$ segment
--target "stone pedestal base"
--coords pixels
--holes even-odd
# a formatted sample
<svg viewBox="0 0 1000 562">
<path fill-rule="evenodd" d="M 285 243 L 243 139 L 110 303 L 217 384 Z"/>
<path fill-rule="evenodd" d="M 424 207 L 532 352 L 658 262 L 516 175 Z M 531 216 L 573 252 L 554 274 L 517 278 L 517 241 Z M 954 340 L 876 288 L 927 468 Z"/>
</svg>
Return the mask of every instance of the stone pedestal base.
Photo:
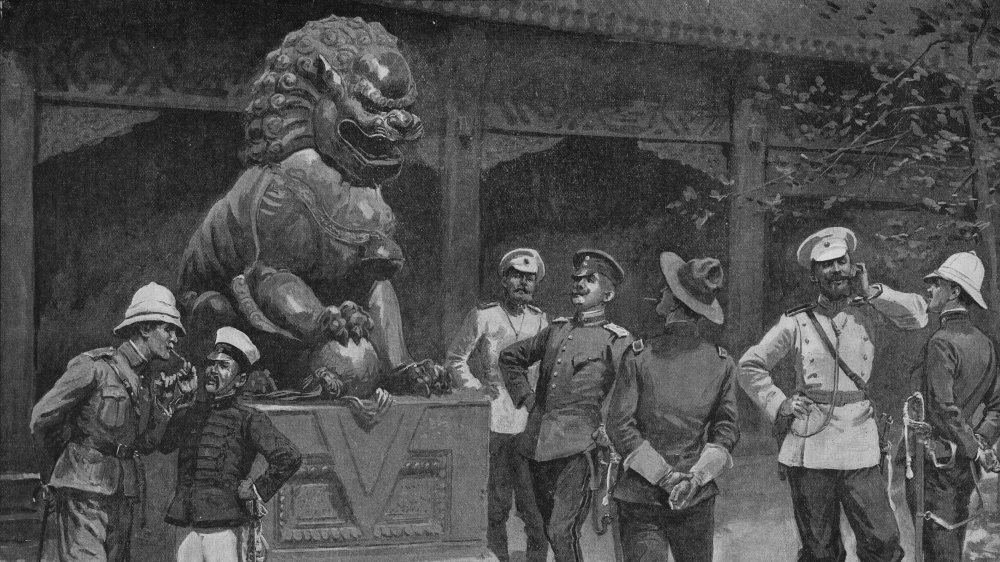
<svg viewBox="0 0 1000 562">
<path fill-rule="evenodd" d="M 377 425 L 366 430 L 358 425 L 348 408 L 321 402 L 252 404 L 268 414 L 276 426 L 294 442 L 303 454 L 303 465 L 268 504 L 263 529 L 271 548 L 271 559 L 286 562 L 321 560 L 384 561 L 495 559 L 486 547 L 486 494 L 488 470 L 489 404 L 485 399 L 462 399 L 452 396 L 437 398 L 395 397 L 395 403 Z M 162 524 L 162 517 L 173 493 L 176 457 L 155 455 L 147 462 L 149 486 L 149 527 L 135 539 L 137 559 L 160 560 L 189 531 Z M 259 459 L 254 471 L 264 470 L 263 459 Z"/>
</svg>

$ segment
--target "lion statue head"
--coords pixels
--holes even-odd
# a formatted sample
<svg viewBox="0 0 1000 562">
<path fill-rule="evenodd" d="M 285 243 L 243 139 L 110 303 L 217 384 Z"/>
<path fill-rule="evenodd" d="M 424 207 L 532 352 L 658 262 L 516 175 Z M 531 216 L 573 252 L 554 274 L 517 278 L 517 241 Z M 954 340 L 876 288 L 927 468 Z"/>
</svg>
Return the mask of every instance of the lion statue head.
<svg viewBox="0 0 1000 562">
<path fill-rule="evenodd" d="M 267 54 L 264 73 L 254 82 L 251 101 L 245 111 L 245 143 L 240 156 L 247 165 L 261 165 L 279 162 L 294 152 L 307 148 L 314 148 L 353 185 L 374 187 L 397 175 L 404 161 L 398 144 L 418 139 L 422 133 L 421 120 L 409 111 L 416 98 L 415 82 L 407 63 L 397 46 L 398 40 L 378 23 L 368 23 L 361 18 L 330 17 L 307 23 L 303 28 L 287 35 L 279 48 Z"/>
</svg>

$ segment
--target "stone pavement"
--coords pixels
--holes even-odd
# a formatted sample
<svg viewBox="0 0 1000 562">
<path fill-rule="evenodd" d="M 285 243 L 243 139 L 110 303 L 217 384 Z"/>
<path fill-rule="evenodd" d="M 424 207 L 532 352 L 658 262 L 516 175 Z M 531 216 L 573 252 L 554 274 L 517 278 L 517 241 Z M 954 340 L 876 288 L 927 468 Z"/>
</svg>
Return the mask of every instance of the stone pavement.
<svg viewBox="0 0 1000 562">
<path fill-rule="evenodd" d="M 720 479 L 721 494 L 716 503 L 715 562 L 773 562 L 794 561 L 799 545 L 787 483 L 779 480 L 775 456 L 770 455 L 735 457 L 735 467 Z M 990 475 L 981 484 L 986 501 L 985 514 L 972 524 L 967 535 L 965 562 L 1000 561 L 1000 514 L 997 510 L 998 486 L 996 475 Z M 893 494 L 904 549 L 908 552 L 904 561 L 912 562 L 913 529 L 904 494 L 902 466 L 895 470 Z M 613 551 L 608 537 L 597 538 L 588 520 L 582 541 L 587 562 L 613 562 Z M 520 521 L 513 513 L 508 525 L 513 561 L 522 562 L 524 558 L 524 536 Z M 847 562 L 856 562 L 853 533 L 845 522 L 841 527 L 848 553 Z M 977 503 L 974 497 L 973 509 Z"/>
<path fill-rule="evenodd" d="M 774 455 L 736 456 L 735 467 L 720 479 L 721 494 L 716 505 L 715 560 L 721 562 L 773 562 L 794 561 L 799 544 L 791 512 L 791 503 L 787 484 L 778 479 Z M 985 512 L 970 528 L 967 538 L 965 562 L 1000 561 L 1000 514 L 997 510 L 998 484 L 996 476 L 992 475 L 983 481 L 982 486 L 986 501 Z M 609 535 L 597 537 L 588 519 L 582 540 L 587 562 L 613 562 L 613 550 Z M 897 467 L 893 497 L 896 504 L 904 548 L 911 552 L 913 531 L 903 493 L 903 468 Z M 0 542 L 0 562 L 33 561 L 36 545 L 32 543 L 17 544 Z M 523 562 L 525 540 L 521 521 L 513 513 L 508 525 L 513 561 Z M 853 552 L 853 533 L 845 524 L 842 531 L 848 546 L 848 561 L 858 561 Z M 164 553 L 163 561 L 172 560 L 172 553 Z"/>
</svg>

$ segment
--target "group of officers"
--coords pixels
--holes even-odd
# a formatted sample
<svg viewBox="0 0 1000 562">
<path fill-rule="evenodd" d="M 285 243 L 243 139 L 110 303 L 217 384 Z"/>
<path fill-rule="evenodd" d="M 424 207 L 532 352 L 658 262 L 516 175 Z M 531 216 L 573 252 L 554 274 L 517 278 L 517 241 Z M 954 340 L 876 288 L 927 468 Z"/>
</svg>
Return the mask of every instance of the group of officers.
<svg viewBox="0 0 1000 562">
<path fill-rule="evenodd" d="M 987 307 L 981 292 L 985 267 L 973 251 L 954 254 L 927 276 L 928 299 L 869 281 L 865 264 L 853 261 L 858 239 L 850 229 L 833 226 L 810 235 L 798 248 L 797 259 L 819 291 L 816 301 L 789 309 L 736 363 L 725 349 L 704 340 L 699 323 L 723 324 L 724 315 L 716 296 L 725 281 L 721 262 L 713 258 L 685 260 L 670 251 L 658 256 L 663 284 L 655 300 L 663 331 L 640 340 L 609 320 L 604 310 L 624 281 L 625 271 L 610 254 L 593 249 L 576 252 L 569 292 L 575 315 L 551 320 L 531 300 L 546 271 L 539 252 L 524 247 L 505 254 L 497 267 L 504 298 L 472 309 L 449 348 L 446 363 L 457 387 L 480 390 L 491 399 L 488 545 L 500 560 L 509 560 L 506 525 L 513 502 L 526 527 L 528 561 L 543 561 L 550 547 L 557 562 L 584 560 L 579 538 L 595 490 L 601 482 L 597 452 L 610 448 L 623 458 L 611 495 L 617 505 L 621 552 L 627 561 L 665 561 L 670 553 L 677 562 L 713 560 L 714 510 L 718 476 L 733 465 L 731 454 L 740 437 L 735 392 L 737 383 L 773 422 L 779 442 L 778 462 L 789 485 L 800 546 L 798 561 L 842 561 L 846 554 L 840 532 L 841 511 L 854 531 L 860 561 L 896 562 L 904 557 L 885 472 L 892 473 L 884 424 L 868 391 L 876 350 L 874 328 L 883 324 L 914 331 L 928 326 L 928 311 L 939 314 L 940 325 L 927 342 L 910 381 L 925 401 L 926 415 L 907 429 L 926 446 L 923 482 L 907 480 L 907 495 L 915 523 L 923 527 L 921 549 L 925 560 L 961 561 L 971 495 L 981 471 L 1000 471 L 993 447 L 1000 435 L 1000 364 L 996 344 L 970 321 L 970 310 Z M 771 370 L 787 356 L 795 368 L 795 388 L 788 394 L 776 385 Z"/>
<path fill-rule="evenodd" d="M 579 537 L 600 479 L 598 452 L 612 450 L 623 459 L 611 496 L 617 504 L 621 551 L 627 561 L 704 561 L 712 561 L 717 478 L 733 464 L 731 454 L 740 437 L 735 390 L 738 383 L 780 431 L 779 463 L 789 484 L 803 561 L 841 561 L 846 554 L 839 532 L 842 509 L 857 538 L 857 555 L 863 561 L 899 561 L 904 555 L 882 467 L 883 448 L 875 405 L 867 391 L 876 350 L 872 328 L 887 322 L 904 331 L 925 328 L 929 310 L 940 315 L 940 327 L 926 343 L 915 381 L 926 402 L 926 422 L 912 426 L 925 444 L 923 502 L 910 502 L 916 521 L 933 514 L 921 542 L 927 560 L 960 561 L 972 489 L 980 472 L 1000 469 L 992 447 L 1000 436 L 1000 394 L 997 346 L 970 322 L 970 309 L 986 307 L 981 291 L 985 268 L 974 252 L 956 253 L 926 277 L 930 299 L 870 283 L 864 265 L 852 259 L 858 241 L 850 229 L 835 227 L 815 232 L 800 245 L 796 257 L 820 292 L 815 302 L 792 308 L 738 361 L 702 336 L 699 323 L 723 324 L 724 314 L 716 296 L 725 283 L 722 265 L 715 257 L 686 260 L 668 251 L 658 256 L 663 282 L 655 305 L 663 331 L 639 340 L 605 315 L 625 277 L 624 269 L 605 251 L 576 251 L 568 294 L 575 314 L 550 320 L 532 301 L 546 268 L 537 250 L 520 248 L 505 254 L 498 267 L 504 298 L 472 309 L 448 350 L 446 365 L 457 387 L 478 390 L 491 399 L 488 498 L 488 546 L 500 560 L 509 560 L 506 524 L 513 503 L 525 524 L 528 561 L 545 561 L 550 547 L 557 562 L 584 560 Z M 258 524 L 266 503 L 301 464 L 301 453 L 262 413 L 237 399 L 260 352 L 245 334 L 231 327 L 219 329 L 202 381 L 190 364 L 172 376 L 144 374 L 152 358 L 167 360 L 184 329 L 171 291 L 152 282 L 138 291 L 116 332 L 123 344 L 80 354 L 32 411 L 31 430 L 51 454 L 44 494 L 57 517 L 59 560 L 128 560 L 133 526 L 144 519 L 142 454 L 179 450 L 177 488 L 166 522 L 189 529 L 176 555 L 179 561 L 256 561 L 265 549 Z M 770 372 L 789 355 L 795 367 L 795 389 L 788 395 L 775 384 Z M 267 459 L 267 471 L 251 479 L 251 466 L 259 453 Z M 908 481 L 908 497 L 915 497 L 915 482 Z"/>
</svg>

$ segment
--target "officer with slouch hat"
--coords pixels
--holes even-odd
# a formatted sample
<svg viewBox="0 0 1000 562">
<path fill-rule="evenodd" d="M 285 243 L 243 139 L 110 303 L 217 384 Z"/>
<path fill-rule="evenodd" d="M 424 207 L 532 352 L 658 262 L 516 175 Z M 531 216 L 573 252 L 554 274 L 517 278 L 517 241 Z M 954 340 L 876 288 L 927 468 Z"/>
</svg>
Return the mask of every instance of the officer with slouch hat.
<svg viewBox="0 0 1000 562">
<path fill-rule="evenodd" d="M 715 295 L 722 287 L 724 275 L 720 262 L 713 258 L 695 259 L 685 262 L 676 253 L 663 252 L 658 260 L 665 280 L 655 312 L 664 320 L 664 332 L 646 340 L 636 340 L 626 354 L 609 402 L 608 434 L 617 451 L 626 457 L 613 495 L 619 504 L 623 553 L 627 562 L 650 562 L 667 560 L 669 550 L 677 562 L 710 562 L 713 557 L 714 505 L 718 488 L 715 481 L 732 464 L 731 453 L 739 439 L 735 391 L 736 365 L 725 350 L 704 340 L 697 323 L 702 317 L 715 324 L 723 323 L 723 312 Z"/>
</svg>

